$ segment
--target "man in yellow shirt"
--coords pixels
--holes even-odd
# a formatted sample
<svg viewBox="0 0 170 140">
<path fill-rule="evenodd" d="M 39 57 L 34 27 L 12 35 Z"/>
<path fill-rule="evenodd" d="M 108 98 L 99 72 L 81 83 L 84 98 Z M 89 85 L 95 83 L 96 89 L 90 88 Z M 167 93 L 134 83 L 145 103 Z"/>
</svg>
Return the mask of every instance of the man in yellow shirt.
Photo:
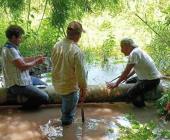
<svg viewBox="0 0 170 140">
<path fill-rule="evenodd" d="M 72 123 L 74 119 L 76 108 L 79 98 L 79 90 L 80 92 L 80 101 L 83 102 L 85 98 L 86 89 L 87 87 L 85 71 L 83 61 L 83 56 L 82 52 L 78 46 L 77 43 L 81 37 L 82 32 L 84 31 L 81 24 L 79 22 L 73 21 L 68 25 L 67 30 L 67 37 L 62 40 L 56 43 L 52 51 L 52 57 L 51 55 L 52 63 L 52 83 L 54 87 L 57 94 L 61 95 L 62 103 L 61 111 L 62 113 L 61 122 L 62 120 L 62 125 L 68 125 Z"/>
</svg>

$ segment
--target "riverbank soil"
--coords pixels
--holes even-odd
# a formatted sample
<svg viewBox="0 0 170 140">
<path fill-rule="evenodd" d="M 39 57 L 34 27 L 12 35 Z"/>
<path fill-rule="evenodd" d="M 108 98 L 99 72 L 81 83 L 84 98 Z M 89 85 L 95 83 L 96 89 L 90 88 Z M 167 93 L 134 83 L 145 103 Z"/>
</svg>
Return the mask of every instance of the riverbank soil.
<svg viewBox="0 0 170 140">
<path fill-rule="evenodd" d="M 24 111 L 17 108 L 19 107 L 0 107 L 0 140 L 54 140 L 52 139 L 59 140 L 116 140 L 119 135 L 118 128 L 116 124 L 118 123 L 126 126 L 130 125 L 128 121 L 124 116 L 130 113 L 134 115 L 139 122 L 143 123 L 152 121 L 159 122 L 159 117 L 153 104 L 147 104 L 146 108 L 139 109 L 130 104 L 122 103 L 116 103 L 112 104 L 104 103 L 98 103 L 96 104 L 84 104 L 85 122 L 86 123 L 82 123 L 81 116 L 81 110 L 79 105 L 76 116 L 75 121 L 72 125 L 63 127 L 60 124 L 60 105 L 54 105 L 42 107 L 41 109 L 34 111 Z M 167 128 L 170 129 L 170 123 L 168 122 Z"/>
</svg>

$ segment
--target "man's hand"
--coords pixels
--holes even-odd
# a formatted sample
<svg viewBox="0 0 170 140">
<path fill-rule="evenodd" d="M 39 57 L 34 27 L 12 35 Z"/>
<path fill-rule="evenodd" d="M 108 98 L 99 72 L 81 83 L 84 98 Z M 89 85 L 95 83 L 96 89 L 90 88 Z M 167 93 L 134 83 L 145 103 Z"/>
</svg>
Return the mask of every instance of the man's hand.
<svg viewBox="0 0 170 140">
<path fill-rule="evenodd" d="M 87 89 L 80 89 L 80 100 L 79 98 L 80 102 L 84 102 L 85 100 L 86 95 L 87 91 Z"/>
<path fill-rule="evenodd" d="M 47 57 L 42 56 L 38 56 L 35 61 L 36 61 L 36 64 L 40 64 L 44 63 L 44 62 L 46 58 Z"/>
<path fill-rule="evenodd" d="M 106 84 L 107 88 L 111 89 L 115 89 L 114 88 L 118 87 L 118 84 L 116 83 L 106 82 Z"/>
</svg>

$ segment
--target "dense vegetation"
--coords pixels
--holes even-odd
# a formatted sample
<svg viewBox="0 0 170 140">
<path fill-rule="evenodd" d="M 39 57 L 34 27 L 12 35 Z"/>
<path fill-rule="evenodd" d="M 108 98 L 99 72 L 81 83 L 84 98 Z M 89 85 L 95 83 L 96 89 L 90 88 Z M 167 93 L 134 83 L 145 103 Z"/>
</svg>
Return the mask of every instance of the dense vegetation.
<svg viewBox="0 0 170 140">
<path fill-rule="evenodd" d="M 133 115 L 129 115 L 125 117 L 130 121 L 130 127 L 126 127 L 119 124 L 120 133 L 120 137 L 119 140 L 156 140 L 169 139 L 170 137 L 170 130 L 167 130 L 165 126 L 168 123 L 163 120 L 159 120 L 158 124 L 157 124 L 153 121 L 148 122 L 150 123 L 144 123 L 142 124 L 138 121 L 136 119 Z"/>
<path fill-rule="evenodd" d="M 86 32 L 82 37 L 80 44 L 85 53 L 86 59 L 89 62 L 105 62 L 111 57 L 115 60 L 115 64 L 122 59 L 122 55 L 119 50 L 119 41 L 124 37 L 131 37 L 142 47 L 151 54 L 160 70 L 165 74 L 170 74 L 170 38 L 169 40 L 170 32 L 170 1 L 164 0 L 144 0 L 140 1 L 136 0 L 64 0 L 17 0 L 18 1 L 10 0 L 0 0 L 0 11 L 1 15 L 0 20 L 0 46 L 2 47 L 6 40 L 4 34 L 6 27 L 10 24 L 18 24 L 25 28 L 26 34 L 24 40 L 20 49 L 24 55 L 35 55 L 41 53 L 50 56 L 51 50 L 56 41 L 65 36 L 65 29 L 68 23 L 73 20 L 78 20 L 82 22 Z"/>
</svg>

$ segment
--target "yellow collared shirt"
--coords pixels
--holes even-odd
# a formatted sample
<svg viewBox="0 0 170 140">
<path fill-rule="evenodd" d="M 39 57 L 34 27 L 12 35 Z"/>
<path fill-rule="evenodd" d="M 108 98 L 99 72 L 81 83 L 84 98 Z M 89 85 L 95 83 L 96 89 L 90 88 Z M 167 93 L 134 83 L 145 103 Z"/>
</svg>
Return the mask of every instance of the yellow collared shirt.
<svg viewBox="0 0 170 140">
<path fill-rule="evenodd" d="M 83 55 L 82 51 L 80 49 L 77 44 L 72 41 L 67 39 L 63 39 L 63 40 L 55 44 L 53 49 L 51 58 L 52 60 L 52 83 L 57 93 L 61 95 L 66 95 L 74 91 L 76 91 L 80 88 L 86 89 L 87 87 L 86 79 L 86 75 L 84 66 Z"/>
</svg>

